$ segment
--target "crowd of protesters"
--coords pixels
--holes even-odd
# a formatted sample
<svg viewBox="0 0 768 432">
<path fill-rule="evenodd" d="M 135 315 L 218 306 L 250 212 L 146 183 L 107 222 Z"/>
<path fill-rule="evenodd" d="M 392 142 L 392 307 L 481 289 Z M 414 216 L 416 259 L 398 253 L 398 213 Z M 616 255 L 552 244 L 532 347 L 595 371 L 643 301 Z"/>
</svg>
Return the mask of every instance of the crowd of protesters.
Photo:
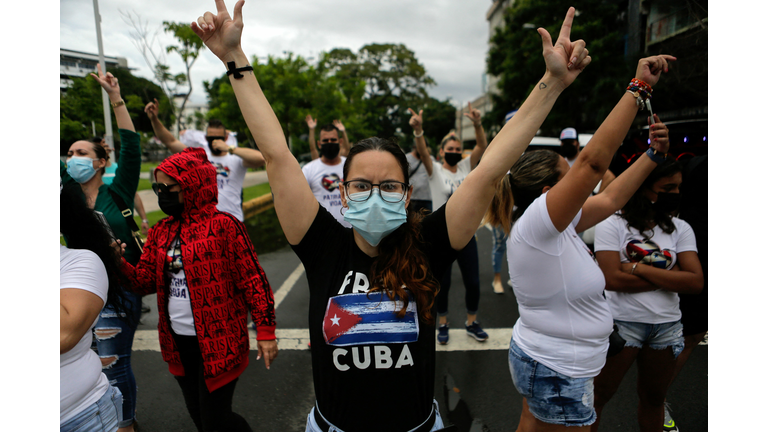
<svg viewBox="0 0 768 432">
<path fill-rule="evenodd" d="M 371 136 L 352 144 L 340 120 L 322 126 L 316 141 L 317 120 L 307 115 L 312 161 L 302 167 L 288 148 L 283 131 L 241 46 L 244 0 L 236 2 L 231 16 L 222 0 L 216 0 L 216 13 L 205 12 L 190 27 L 223 63 L 243 117 L 259 150 L 240 147 L 221 122 L 211 121 L 205 131 L 187 130 L 177 139 L 159 122 L 157 100 L 144 107 L 157 136 L 173 153 L 151 172 L 152 186 L 165 218 L 149 228 L 137 193 L 141 161 L 138 139 L 115 78 L 110 72 L 92 74 L 110 98 L 121 138 L 119 165 L 100 140 L 73 142 L 61 170 L 61 301 L 61 431 L 135 431 L 137 389 L 130 362 L 133 337 L 141 312 L 141 296 L 156 293 L 160 349 L 198 431 L 251 431 L 251 425 L 231 408 L 236 382 L 249 363 L 249 315 L 256 332 L 258 355 L 268 369 L 277 356 L 275 304 L 272 290 L 243 223 L 242 186 L 245 169 L 266 166 L 276 214 L 288 242 L 304 266 L 309 288 L 308 316 L 315 402 L 306 419 L 306 431 L 445 431 L 435 392 L 436 343 L 448 344 L 448 298 L 453 262 L 458 261 L 465 289 L 466 333 L 481 343 L 489 338 L 477 319 L 480 291 L 476 230 L 484 224 L 494 230 L 494 293 L 503 294 L 501 260 L 506 250 L 509 279 L 520 312 L 509 346 L 510 385 L 524 398 L 517 431 L 597 430 L 601 413 L 632 363 L 638 361 L 638 422 L 642 431 L 677 430 L 665 407 L 667 390 L 686 358 L 706 333 L 706 297 L 697 297 L 706 283 L 706 245 L 696 238 L 707 229 L 697 200 L 681 201 L 684 182 L 706 179 L 706 159 L 680 164 L 669 155 L 669 130 L 658 116 L 649 117 L 649 149 L 621 172 L 609 172 L 610 163 L 640 110 L 649 105 L 652 89 L 676 58 L 664 54 L 641 59 L 627 89 L 583 149 L 574 128 L 562 132 L 563 151 L 525 151 L 559 97 L 593 60 L 583 40 L 570 40 L 575 8 L 568 10 L 556 40 L 539 28 L 546 70 L 518 110 L 488 144 L 479 111 L 469 106 L 466 115 L 474 124 L 476 145 L 465 157 L 461 139 L 450 131 L 440 143 L 437 160 L 431 155 L 424 136 L 423 111 L 410 109 L 414 145 L 405 152 L 395 141 Z M 594 254 L 578 234 L 595 226 Z M 142 227 L 133 222 L 133 211 L 139 211 Z"/>
</svg>

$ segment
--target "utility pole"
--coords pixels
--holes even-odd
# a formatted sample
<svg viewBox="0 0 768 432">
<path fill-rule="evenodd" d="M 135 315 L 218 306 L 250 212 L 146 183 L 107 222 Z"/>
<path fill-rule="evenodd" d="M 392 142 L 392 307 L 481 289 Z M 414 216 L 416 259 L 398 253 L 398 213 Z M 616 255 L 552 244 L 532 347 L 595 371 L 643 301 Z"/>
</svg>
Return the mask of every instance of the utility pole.
<svg viewBox="0 0 768 432">
<path fill-rule="evenodd" d="M 114 150 L 114 143 L 111 118 L 110 103 L 108 96 L 105 90 L 102 87 L 102 100 L 105 124 L 106 134 L 105 141 L 110 149 Z M 93 0 L 98 47 L 99 61 L 102 70 L 106 75 L 106 67 L 102 41 L 101 28 L 100 24 L 101 20 L 98 4 L 98 0 Z"/>
</svg>

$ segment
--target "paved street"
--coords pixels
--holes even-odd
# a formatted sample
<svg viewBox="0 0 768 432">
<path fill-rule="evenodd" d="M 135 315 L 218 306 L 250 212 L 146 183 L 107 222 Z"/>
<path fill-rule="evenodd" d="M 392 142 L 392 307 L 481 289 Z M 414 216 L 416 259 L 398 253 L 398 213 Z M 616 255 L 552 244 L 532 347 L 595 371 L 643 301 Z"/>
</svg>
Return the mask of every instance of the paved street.
<svg viewBox="0 0 768 432">
<path fill-rule="evenodd" d="M 462 281 L 457 265 L 453 265 L 453 279 L 450 295 L 450 321 L 452 328 L 449 345 L 438 347 L 435 395 L 447 424 L 456 424 L 460 431 L 515 431 L 520 414 L 522 399 L 512 386 L 507 361 L 507 351 L 512 327 L 518 317 L 516 301 L 509 287 L 504 295 L 493 294 L 491 283 L 493 276 L 491 266 L 491 232 L 484 227 L 478 231 L 481 289 L 479 320 L 490 335 L 488 342 L 480 343 L 468 337 L 461 327 L 465 319 Z M 262 361 L 256 361 L 256 351 L 251 352 L 250 365 L 238 382 L 233 405 L 234 410 L 245 417 L 255 431 L 304 431 L 307 415 L 314 402 L 310 353 L 308 349 L 307 308 L 309 298 L 306 278 L 298 259 L 289 248 L 258 256 L 275 293 L 280 353 L 270 370 L 266 370 Z M 157 339 L 157 308 L 154 295 L 144 298 L 153 311 L 144 315 L 134 344 L 133 365 L 139 389 L 137 416 L 143 432 L 164 431 L 195 431 L 186 411 L 181 393 L 160 354 Z M 675 420 L 683 432 L 707 431 L 708 427 L 708 346 L 699 346 L 668 393 Z M 639 432 L 636 419 L 637 396 L 635 391 L 636 371 L 634 366 L 627 375 L 615 397 L 604 410 L 600 430 Z M 445 382 L 461 391 L 446 398 Z M 393 405 L 393 410 L 404 408 Z"/>
</svg>

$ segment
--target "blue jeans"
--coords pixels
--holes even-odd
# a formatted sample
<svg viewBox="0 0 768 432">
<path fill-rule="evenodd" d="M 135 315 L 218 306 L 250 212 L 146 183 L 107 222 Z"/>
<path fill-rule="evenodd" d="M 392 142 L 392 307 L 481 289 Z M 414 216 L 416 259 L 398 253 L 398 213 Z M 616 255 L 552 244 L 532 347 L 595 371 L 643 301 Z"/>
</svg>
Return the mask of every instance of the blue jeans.
<svg viewBox="0 0 768 432">
<path fill-rule="evenodd" d="M 542 422 L 570 426 L 588 426 L 596 421 L 596 412 L 594 408 L 594 378 L 573 378 L 559 373 L 538 362 L 526 354 L 512 339 L 509 350 L 509 366 L 514 385 L 519 393 L 526 398 L 531 414 Z"/>
<path fill-rule="evenodd" d="M 110 386 L 103 396 L 96 402 L 89 406 L 60 426 L 60 432 L 113 432 L 117 430 L 121 417 L 122 396 L 118 388 Z"/>
<path fill-rule="evenodd" d="M 653 349 L 664 350 L 671 347 L 675 358 L 677 358 L 684 348 L 683 326 L 680 321 L 658 324 L 651 324 L 614 320 L 620 334 L 626 341 L 626 347 L 642 348 L 645 345 Z"/>
<path fill-rule="evenodd" d="M 141 314 L 141 296 L 125 290 L 125 296 L 131 303 L 126 305 L 135 320 L 132 326 L 122 320 L 114 310 L 108 307 L 102 310 L 94 330 L 94 339 L 96 351 L 101 359 L 114 359 L 104 366 L 102 370 L 109 380 L 110 385 L 117 387 L 123 395 L 122 408 L 122 420 L 118 427 L 126 427 L 134 423 L 137 389 L 135 378 L 131 366 L 131 355 L 133 339 Z"/>
<path fill-rule="evenodd" d="M 494 226 L 492 228 L 493 238 L 492 261 L 493 270 L 495 274 L 501 273 L 503 259 L 507 248 L 506 246 L 507 236 L 502 228 Z"/>
<path fill-rule="evenodd" d="M 473 315 L 477 313 L 479 305 L 480 290 L 479 283 L 479 261 L 476 237 L 474 235 L 465 248 L 458 252 L 456 261 L 460 268 L 465 289 L 465 305 L 468 314 Z M 448 294 L 451 284 L 451 280 L 452 264 L 446 271 L 442 278 L 441 282 L 440 290 L 436 298 L 436 304 L 438 316 L 445 316 L 448 312 Z"/>
</svg>

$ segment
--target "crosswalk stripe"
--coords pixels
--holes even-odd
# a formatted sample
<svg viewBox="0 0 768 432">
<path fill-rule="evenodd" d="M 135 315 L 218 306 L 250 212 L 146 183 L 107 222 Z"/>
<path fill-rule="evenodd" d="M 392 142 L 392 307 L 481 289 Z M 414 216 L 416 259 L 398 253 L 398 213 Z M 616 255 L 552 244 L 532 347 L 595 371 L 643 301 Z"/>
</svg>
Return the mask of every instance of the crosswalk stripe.
<svg viewBox="0 0 768 432">
<path fill-rule="evenodd" d="M 449 329 L 449 343 L 445 345 L 436 344 L 436 351 L 440 352 L 494 350 L 507 350 L 512 334 L 512 328 L 485 328 L 490 338 L 484 342 L 479 342 L 467 335 L 465 330 L 459 329 Z M 309 336 L 309 329 L 276 329 L 279 350 L 308 350 Z M 160 351 L 158 332 L 154 330 L 137 330 L 134 337 L 133 351 Z M 256 332 L 249 328 L 251 350 L 257 350 Z"/>
</svg>

